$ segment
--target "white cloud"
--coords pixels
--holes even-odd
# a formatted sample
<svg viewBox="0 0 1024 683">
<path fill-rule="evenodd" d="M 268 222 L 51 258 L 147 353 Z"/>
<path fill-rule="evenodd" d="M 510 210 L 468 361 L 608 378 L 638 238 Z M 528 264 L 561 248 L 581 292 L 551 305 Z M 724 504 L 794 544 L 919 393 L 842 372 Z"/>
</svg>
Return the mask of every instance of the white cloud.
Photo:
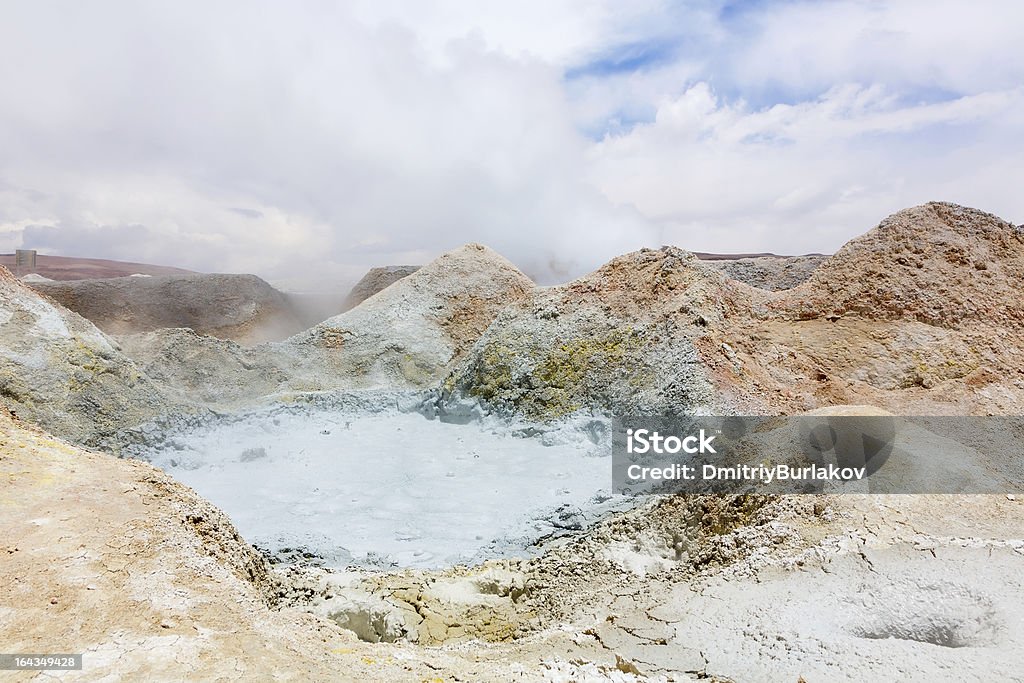
<svg viewBox="0 0 1024 683">
<path fill-rule="evenodd" d="M 1024 88 L 969 96 L 937 104 L 901 105 L 881 87 L 848 85 L 834 88 L 815 101 L 757 109 L 721 101 L 706 83 L 699 83 L 658 109 L 656 120 L 620 135 L 608 136 L 592 150 L 591 178 L 616 202 L 630 203 L 662 227 L 663 240 L 711 251 L 769 251 L 794 253 L 835 250 L 845 240 L 875 224 L 888 212 L 934 199 L 952 200 L 1011 215 L 1024 209 L 1017 194 L 1010 190 L 1011 178 L 1024 176 L 1024 158 L 1018 153 L 1024 129 Z"/>
<path fill-rule="evenodd" d="M 24 5 L 0 33 L 0 132 L 0 177 L 57 197 L 43 201 L 59 230 L 46 233 L 53 245 L 109 253 L 112 248 L 102 231 L 141 225 L 147 227 L 145 257 L 162 257 L 190 267 L 253 270 L 273 276 L 300 257 L 330 265 L 351 277 L 366 267 L 412 255 L 422 260 L 471 240 L 486 242 L 541 276 L 555 256 L 576 272 L 645 241 L 645 223 L 629 211 L 612 211 L 601 194 L 580 184 L 586 141 L 573 127 L 558 68 L 534 58 L 513 59 L 470 38 L 447 43 L 444 65 L 423 58 L 421 43 L 411 29 L 388 22 L 369 28 L 343 10 L 322 11 L 321 4 L 216 5 L 199 13 L 166 3 L 126 4 L 101 11 L 70 3 L 56 14 L 50 5 Z M 240 205 L 264 214 L 256 220 L 225 209 Z M 39 213 L 39 207 L 28 207 L 9 224 Z M 373 253 L 358 245 L 374 243 Z"/>
<path fill-rule="evenodd" d="M 423 261 L 467 241 L 484 241 L 532 273 L 549 279 L 583 271 L 618 253 L 661 241 L 700 249 L 796 251 L 833 248 L 898 208 L 930 199 L 962 201 L 1021 220 L 1024 210 L 1014 179 L 1021 178 L 1024 11 L 1017 2 L 769 2 L 733 6 L 725 0 L 617 2 L 516 3 L 429 1 L 175 3 L 144 1 L 7 3 L 0 15 L 0 248 L 24 234 L 49 250 L 281 276 L 296 266 L 352 280 L 370 265 Z"/>
<path fill-rule="evenodd" d="M 669 0 L 635 0 L 625 3 L 614 0 L 521 0 L 515 3 L 493 0 L 466 1 L 462 0 L 423 0 L 413 3 L 402 0 L 357 0 L 351 4 L 353 13 L 361 22 L 374 26 L 391 24 L 413 28 L 421 45 L 432 58 L 444 62 L 451 41 L 469 38 L 479 39 L 489 49 L 517 58 L 539 59 L 551 64 L 566 66 L 599 52 L 608 46 L 648 40 L 666 33 L 671 27 L 666 25 L 665 18 L 678 13 L 680 3 Z M 687 14 L 702 12 L 701 5 L 716 6 L 721 2 L 695 2 Z"/>
<path fill-rule="evenodd" d="M 1016 0 L 901 0 L 897 2 L 879 2 L 875 0 L 833 0 L 826 2 L 795 2 L 763 3 L 743 21 L 723 62 L 729 65 L 728 78 L 742 88 L 776 87 L 791 92 L 821 92 L 840 82 L 872 83 L 881 82 L 913 91 L 935 88 L 965 94 L 1015 87 L 1024 81 L 1024 50 L 1019 49 L 1024 35 L 1024 5 Z"/>
</svg>

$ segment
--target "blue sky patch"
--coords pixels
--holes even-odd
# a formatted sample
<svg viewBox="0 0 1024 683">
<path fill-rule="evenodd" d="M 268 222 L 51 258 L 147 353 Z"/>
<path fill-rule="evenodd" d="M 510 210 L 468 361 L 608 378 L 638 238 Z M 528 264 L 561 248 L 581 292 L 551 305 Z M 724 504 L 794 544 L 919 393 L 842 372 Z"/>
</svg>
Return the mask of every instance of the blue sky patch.
<svg viewBox="0 0 1024 683">
<path fill-rule="evenodd" d="M 634 72 L 671 63 L 677 55 L 677 43 L 664 41 L 663 42 L 633 43 L 615 47 L 586 63 L 567 69 L 564 75 L 566 81 L 590 77 L 598 78 Z"/>
</svg>

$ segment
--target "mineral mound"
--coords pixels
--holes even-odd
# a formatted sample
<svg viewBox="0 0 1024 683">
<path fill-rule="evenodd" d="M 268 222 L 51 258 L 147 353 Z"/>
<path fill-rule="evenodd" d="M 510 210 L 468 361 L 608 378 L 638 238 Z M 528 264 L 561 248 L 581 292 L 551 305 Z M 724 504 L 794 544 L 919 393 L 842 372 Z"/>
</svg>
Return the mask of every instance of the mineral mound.
<svg viewBox="0 0 1024 683">
<path fill-rule="evenodd" d="M 23 418 L 33 421 L 53 433 L 82 444 L 102 445 L 124 426 L 137 424 L 169 410 L 176 402 L 168 399 L 163 390 L 141 373 L 135 364 L 121 353 L 116 343 L 82 317 L 41 296 L 0 267 L 0 398 Z"/>
<path fill-rule="evenodd" d="M 1017 328 L 1024 326 L 1024 302 L 1018 293 L 1024 274 L 1024 231 L 1010 223 L 985 212 L 948 203 L 934 202 L 895 213 L 869 232 L 850 241 L 811 275 L 806 285 L 786 301 L 803 319 L 855 313 L 877 319 L 916 321 L 952 330 L 979 323 Z"/>
<path fill-rule="evenodd" d="M 531 280 L 504 258 L 482 245 L 470 244 L 447 253 L 368 299 L 354 309 L 330 319 L 273 347 L 274 351 L 298 359 L 300 378 L 293 389 L 310 389 L 337 386 L 338 377 L 355 386 L 426 386 L 438 380 L 455 360 L 462 356 L 506 306 L 525 297 L 534 286 Z"/>
<path fill-rule="evenodd" d="M 189 328 L 198 333 L 248 343 L 284 338 L 302 327 L 286 298 L 263 280 L 253 275 L 213 274 L 187 274 L 146 277 L 125 277 L 28 283 L 31 287 L 88 319 L 107 334 L 128 334 L 166 328 Z"/>
<path fill-rule="evenodd" d="M 659 250 L 644 250 L 617 258 L 591 274 L 562 286 L 532 289 L 526 297 L 505 309 L 443 384 L 449 394 L 469 394 L 503 410 L 521 412 L 533 418 L 556 419 L 581 409 L 666 413 L 709 409 L 714 400 L 713 387 L 701 365 L 695 341 L 713 321 L 722 320 L 731 309 L 743 306 L 753 291 L 703 264 L 693 254 L 670 246 Z"/>
</svg>

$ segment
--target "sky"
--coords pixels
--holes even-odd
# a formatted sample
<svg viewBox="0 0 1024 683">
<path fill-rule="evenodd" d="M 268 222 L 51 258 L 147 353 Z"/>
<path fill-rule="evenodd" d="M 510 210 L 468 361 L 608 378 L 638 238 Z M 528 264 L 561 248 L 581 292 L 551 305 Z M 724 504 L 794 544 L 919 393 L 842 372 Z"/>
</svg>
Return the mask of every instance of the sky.
<svg viewBox="0 0 1024 683">
<path fill-rule="evenodd" d="M 933 200 L 954 201 L 1024 223 L 1024 4 L 1016 0 L 857 0 L 545 1 L 229 0 L 218 2 L 0 0 L 0 252 L 32 247 L 43 253 L 141 261 L 217 272 L 251 272 L 296 290 L 355 279 L 370 266 L 423 263 L 468 241 L 489 245 L 544 284 L 579 276 L 621 253 L 668 243 L 703 252 L 829 253 L 896 210 Z"/>
</svg>

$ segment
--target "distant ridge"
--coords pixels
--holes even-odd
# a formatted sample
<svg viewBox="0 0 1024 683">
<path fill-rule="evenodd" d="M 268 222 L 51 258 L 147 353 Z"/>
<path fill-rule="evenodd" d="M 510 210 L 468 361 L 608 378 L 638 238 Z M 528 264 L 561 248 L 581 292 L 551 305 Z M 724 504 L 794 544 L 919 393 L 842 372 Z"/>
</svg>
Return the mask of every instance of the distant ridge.
<svg viewBox="0 0 1024 683">
<path fill-rule="evenodd" d="M 175 267 L 104 259 L 57 256 L 38 254 L 36 267 L 32 272 L 49 279 L 56 280 L 100 279 L 130 276 L 134 274 L 155 275 L 191 274 L 195 271 Z M 701 252 L 693 252 L 698 259 L 709 261 L 727 261 L 751 258 L 792 258 L 788 256 L 765 252 L 728 254 Z M 0 254 L 0 264 L 15 273 L 15 254 Z M 397 269 L 405 272 L 397 274 L 404 276 L 415 270 L 416 266 L 402 266 Z M 347 303 L 344 307 L 346 310 L 360 303 L 356 301 Z M 386 267 L 370 271 L 386 271 L 397 267 Z M 814 253 L 800 256 L 823 256 L 822 254 Z"/>
<path fill-rule="evenodd" d="M 113 260 L 55 256 L 37 254 L 36 267 L 32 272 L 44 277 L 55 280 L 97 279 L 129 276 L 134 274 L 155 275 L 189 274 L 196 272 L 179 268 Z M 11 272 L 15 273 L 15 254 L 0 254 L 0 265 L 7 267 Z"/>
<path fill-rule="evenodd" d="M 692 252 L 698 259 L 709 261 L 736 260 L 750 258 L 794 258 L 794 256 L 776 254 L 767 252 L 757 253 L 740 253 L 730 254 L 699 252 Z M 798 256 L 826 256 L 825 254 L 817 253 L 798 254 Z"/>
</svg>

